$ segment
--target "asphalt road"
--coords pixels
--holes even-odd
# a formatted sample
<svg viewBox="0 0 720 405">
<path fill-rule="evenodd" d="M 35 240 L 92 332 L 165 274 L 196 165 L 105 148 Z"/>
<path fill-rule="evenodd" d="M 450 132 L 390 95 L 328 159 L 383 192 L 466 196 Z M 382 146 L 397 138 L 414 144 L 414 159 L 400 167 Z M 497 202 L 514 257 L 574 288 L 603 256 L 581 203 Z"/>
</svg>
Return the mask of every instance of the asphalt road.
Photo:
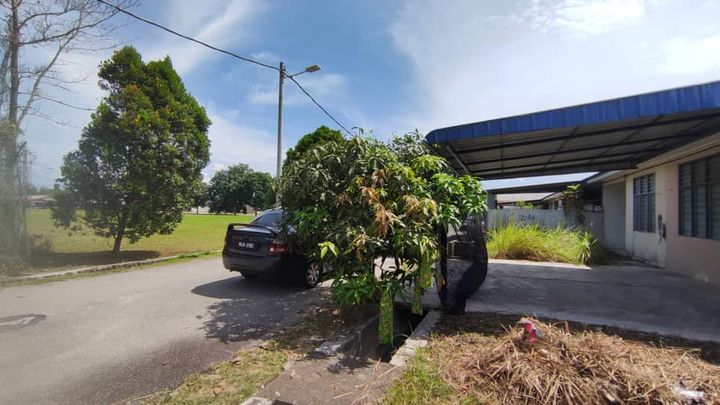
<svg viewBox="0 0 720 405">
<path fill-rule="evenodd" d="M 5 288 L 0 290 L 0 404 L 49 403 L 111 403 L 147 394 L 177 385 L 184 376 L 204 369 L 212 363 L 227 359 L 237 350 L 245 346 L 255 344 L 269 333 L 296 320 L 298 312 L 320 297 L 320 290 L 305 290 L 297 286 L 244 279 L 223 269 L 220 259 L 209 259 L 35 286 Z"/>
</svg>

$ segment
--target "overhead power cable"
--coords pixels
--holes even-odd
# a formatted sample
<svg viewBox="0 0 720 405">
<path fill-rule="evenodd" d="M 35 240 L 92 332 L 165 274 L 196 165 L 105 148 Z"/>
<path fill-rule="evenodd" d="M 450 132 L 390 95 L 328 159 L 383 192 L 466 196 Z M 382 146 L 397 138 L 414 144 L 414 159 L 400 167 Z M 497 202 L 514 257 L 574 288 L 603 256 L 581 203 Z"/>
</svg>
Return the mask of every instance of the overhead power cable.
<svg viewBox="0 0 720 405">
<path fill-rule="evenodd" d="M 296 84 L 301 91 L 320 109 L 330 118 L 341 128 L 349 135 L 352 136 L 352 133 L 337 120 L 321 105 L 316 101 L 314 97 L 313 97 L 297 82 L 295 78 L 291 76 L 287 76 L 292 82 Z"/>
<path fill-rule="evenodd" d="M 244 61 L 277 71 L 279 71 L 279 68 L 250 58 L 244 57 L 233 52 L 216 47 L 207 43 L 183 34 L 150 20 L 140 16 L 108 2 L 104 0 L 96 0 L 100 3 L 110 7 L 122 13 L 147 24 L 154 26 L 174 35 L 198 44 L 213 50 Z M 353 134 L 333 116 L 307 91 L 292 76 L 284 75 L 288 78 L 326 115 L 349 135 Z"/>
<path fill-rule="evenodd" d="M 241 56 L 233 52 L 221 49 L 189 36 L 185 35 L 145 18 L 137 15 L 118 6 L 110 3 L 104 0 L 97 0 L 98 2 L 113 8 L 118 11 L 131 17 L 161 29 L 175 35 L 221 53 L 234 57 L 238 59 L 258 65 L 267 68 L 279 71 L 279 68 L 265 63 Z"/>
</svg>

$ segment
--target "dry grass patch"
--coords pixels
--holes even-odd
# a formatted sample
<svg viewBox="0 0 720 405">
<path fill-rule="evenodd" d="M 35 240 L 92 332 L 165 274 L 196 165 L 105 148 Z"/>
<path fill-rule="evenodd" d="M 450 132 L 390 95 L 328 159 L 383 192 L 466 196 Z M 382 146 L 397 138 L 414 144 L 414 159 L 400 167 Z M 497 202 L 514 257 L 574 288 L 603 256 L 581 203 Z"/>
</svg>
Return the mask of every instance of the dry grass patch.
<svg viewBox="0 0 720 405">
<path fill-rule="evenodd" d="M 485 334 L 476 332 L 457 333 L 433 337 L 426 356 L 420 356 L 396 385 L 388 398 L 390 403 L 399 403 L 393 399 L 412 394 L 417 403 L 562 404 L 650 404 L 683 403 L 676 390 L 681 389 L 703 391 L 705 404 L 720 403 L 720 367 L 700 359 L 698 351 L 685 348 L 661 347 L 649 342 L 630 341 L 589 328 L 580 330 L 565 323 L 551 324 L 534 321 L 544 336 L 534 344 L 527 343 L 522 337 L 522 327 L 506 322 L 506 329 Z M 435 392 L 424 390 L 421 384 L 413 384 L 412 380 L 426 381 L 433 381 Z M 426 372 L 418 378 L 418 371 Z M 450 396 L 445 386 L 450 388 Z"/>
</svg>

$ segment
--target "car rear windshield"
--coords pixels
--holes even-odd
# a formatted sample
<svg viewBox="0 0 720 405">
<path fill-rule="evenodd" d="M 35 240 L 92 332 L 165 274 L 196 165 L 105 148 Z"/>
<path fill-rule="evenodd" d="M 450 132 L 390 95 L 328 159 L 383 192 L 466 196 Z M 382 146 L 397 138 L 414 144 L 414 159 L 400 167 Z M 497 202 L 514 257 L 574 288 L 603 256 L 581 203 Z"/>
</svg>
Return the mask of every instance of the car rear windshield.
<svg viewBox="0 0 720 405">
<path fill-rule="evenodd" d="M 256 218 L 250 223 L 253 225 L 257 225 L 271 228 L 276 229 L 280 227 L 280 225 L 282 214 L 281 212 L 270 212 L 262 214 Z"/>
</svg>

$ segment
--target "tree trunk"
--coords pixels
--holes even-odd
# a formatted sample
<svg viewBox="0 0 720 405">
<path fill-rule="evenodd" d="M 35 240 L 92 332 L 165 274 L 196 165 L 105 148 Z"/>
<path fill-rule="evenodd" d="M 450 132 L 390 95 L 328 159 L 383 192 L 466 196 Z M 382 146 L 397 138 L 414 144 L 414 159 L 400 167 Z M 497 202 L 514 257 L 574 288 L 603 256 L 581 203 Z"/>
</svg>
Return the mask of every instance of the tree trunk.
<svg viewBox="0 0 720 405">
<path fill-rule="evenodd" d="M 9 68 L 10 72 L 8 117 L 7 128 L 2 131 L 2 139 L 4 159 L 2 170 L 3 174 L 2 197 L 0 216 L 2 216 L 2 232 L 7 234 L 8 248 L 11 254 L 24 255 L 24 244 L 23 223 L 24 219 L 21 215 L 23 202 L 19 188 L 18 153 L 17 137 L 19 132 L 18 123 L 18 102 L 20 82 L 19 63 L 20 40 L 19 35 L 19 0 L 10 0 L 11 10 L 9 33 L 9 42 L 7 51 L 10 55 L 10 61 Z"/>
<path fill-rule="evenodd" d="M 378 331 L 378 342 L 377 353 L 379 357 L 386 361 L 389 361 L 393 350 L 394 326 L 394 298 L 395 292 L 393 288 L 389 286 L 383 286 L 380 301 L 380 313 Z"/>
<path fill-rule="evenodd" d="M 385 287 L 387 288 L 383 288 L 382 295 L 380 301 L 379 337 L 379 343 L 382 345 L 387 345 L 392 346 L 394 333 L 393 327 L 394 319 L 394 289 Z"/>
<path fill-rule="evenodd" d="M 127 215 L 124 213 L 122 217 L 121 217 L 117 232 L 115 236 L 114 242 L 113 251 L 112 250 L 113 255 L 119 255 L 122 239 L 124 235 L 127 222 Z"/>
</svg>

